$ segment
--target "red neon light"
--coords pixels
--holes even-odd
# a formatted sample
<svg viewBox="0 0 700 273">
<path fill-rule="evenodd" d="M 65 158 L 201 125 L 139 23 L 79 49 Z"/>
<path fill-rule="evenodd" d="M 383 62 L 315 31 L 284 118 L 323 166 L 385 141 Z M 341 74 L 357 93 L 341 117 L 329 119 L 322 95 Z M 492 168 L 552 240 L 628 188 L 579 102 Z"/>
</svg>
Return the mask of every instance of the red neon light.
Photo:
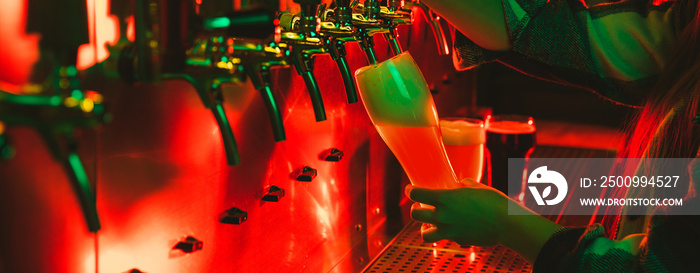
<svg viewBox="0 0 700 273">
<path fill-rule="evenodd" d="M 117 25 L 117 18 L 109 14 L 109 0 L 103 1 L 87 0 L 88 14 L 88 22 L 90 38 L 90 43 L 83 45 L 79 48 L 77 67 L 79 69 L 85 69 L 97 63 L 105 60 L 109 55 L 106 46 L 107 43 L 112 44 L 116 43 L 118 36 Z"/>
<path fill-rule="evenodd" d="M 0 1 L 0 24 L 3 28 L 3 33 L 0 37 L 0 61 L 0 80 L 14 84 L 22 84 L 28 82 L 33 63 L 37 61 L 39 57 L 38 43 L 40 36 L 36 34 L 27 35 L 25 32 L 26 26 L 26 18 L 27 0 L 22 1 Z"/>
</svg>

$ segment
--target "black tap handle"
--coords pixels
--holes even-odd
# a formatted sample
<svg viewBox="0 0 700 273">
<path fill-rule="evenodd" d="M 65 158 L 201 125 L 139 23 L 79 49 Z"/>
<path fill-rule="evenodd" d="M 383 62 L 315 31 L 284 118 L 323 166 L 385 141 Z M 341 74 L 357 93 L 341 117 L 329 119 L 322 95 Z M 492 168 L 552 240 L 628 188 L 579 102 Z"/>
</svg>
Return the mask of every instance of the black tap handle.
<svg viewBox="0 0 700 273">
<path fill-rule="evenodd" d="M 293 2 L 303 6 L 306 5 L 319 5 L 321 4 L 321 0 L 293 0 Z"/>
</svg>

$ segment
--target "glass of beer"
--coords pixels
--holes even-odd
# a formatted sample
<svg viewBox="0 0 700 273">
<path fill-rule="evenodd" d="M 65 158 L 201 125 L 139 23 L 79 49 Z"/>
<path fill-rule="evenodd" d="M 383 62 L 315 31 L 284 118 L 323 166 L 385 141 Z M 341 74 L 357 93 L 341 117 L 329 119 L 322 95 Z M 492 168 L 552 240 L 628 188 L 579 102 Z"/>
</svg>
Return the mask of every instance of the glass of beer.
<svg viewBox="0 0 700 273">
<path fill-rule="evenodd" d="M 480 182 L 483 174 L 484 156 L 484 145 L 486 141 L 486 134 L 484 121 L 472 118 L 451 117 L 440 119 L 440 126 L 443 139 L 448 157 L 458 179 L 461 180 L 467 178 Z"/>
<path fill-rule="evenodd" d="M 536 129 L 533 117 L 519 115 L 494 115 L 487 118 L 486 133 L 486 145 L 489 156 L 489 178 L 491 186 L 508 195 L 508 158 L 523 158 L 527 159 L 534 150 L 536 141 L 535 135 Z M 510 167 L 513 172 L 519 172 L 519 174 L 525 178 L 527 165 Z M 521 196 L 510 196 L 514 198 L 521 198 Z M 522 194 L 522 185 L 520 191 Z"/>
<path fill-rule="evenodd" d="M 363 67 L 356 71 L 355 76 L 360 97 L 372 122 L 387 145 L 399 161 L 413 185 L 428 188 L 457 188 L 459 184 L 454 173 L 446 154 L 439 127 L 438 118 L 434 103 L 427 84 L 420 70 L 408 52 L 405 52 L 379 64 Z"/>
</svg>

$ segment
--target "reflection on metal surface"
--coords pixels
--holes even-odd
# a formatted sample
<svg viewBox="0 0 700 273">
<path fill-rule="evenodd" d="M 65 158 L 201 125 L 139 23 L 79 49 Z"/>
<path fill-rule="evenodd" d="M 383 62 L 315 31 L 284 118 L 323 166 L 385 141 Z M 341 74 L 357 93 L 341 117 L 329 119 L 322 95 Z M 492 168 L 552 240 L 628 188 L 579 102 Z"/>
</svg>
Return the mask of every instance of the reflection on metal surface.
<svg viewBox="0 0 700 273">
<path fill-rule="evenodd" d="M 420 233 L 420 223 L 414 222 L 407 226 L 374 262 L 364 272 L 368 273 L 411 272 L 429 273 L 434 272 L 450 272 L 454 273 L 469 272 L 531 272 L 531 266 L 514 252 L 502 246 L 490 247 L 462 247 L 455 243 L 446 241 L 442 241 L 432 244 L 423 242 Z"/>
</svg>

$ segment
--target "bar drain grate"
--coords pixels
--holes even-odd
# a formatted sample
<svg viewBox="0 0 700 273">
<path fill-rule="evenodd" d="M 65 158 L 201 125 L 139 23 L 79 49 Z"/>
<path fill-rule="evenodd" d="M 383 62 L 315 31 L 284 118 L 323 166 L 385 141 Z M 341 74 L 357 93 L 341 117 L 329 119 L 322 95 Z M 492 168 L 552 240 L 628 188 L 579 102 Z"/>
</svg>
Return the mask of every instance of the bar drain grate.
<svg viewBox="0 0 700 273">
<path fill-rule="evenodd" d="M 492 247 L 464 247 L 452 242 L 443 241 L 433 244 L 423 242 L 420 236 L 420 223 L 412 222 L 396 238 L 385 250 L 364 272 L 369 273 L 394 273 L 398 272 L 415 273 L 441 273 L 484 272 L 512 272 L 525 273 L 531 271 L 531 266 L 514 252 L 502 246 Z"/>
</svg>

